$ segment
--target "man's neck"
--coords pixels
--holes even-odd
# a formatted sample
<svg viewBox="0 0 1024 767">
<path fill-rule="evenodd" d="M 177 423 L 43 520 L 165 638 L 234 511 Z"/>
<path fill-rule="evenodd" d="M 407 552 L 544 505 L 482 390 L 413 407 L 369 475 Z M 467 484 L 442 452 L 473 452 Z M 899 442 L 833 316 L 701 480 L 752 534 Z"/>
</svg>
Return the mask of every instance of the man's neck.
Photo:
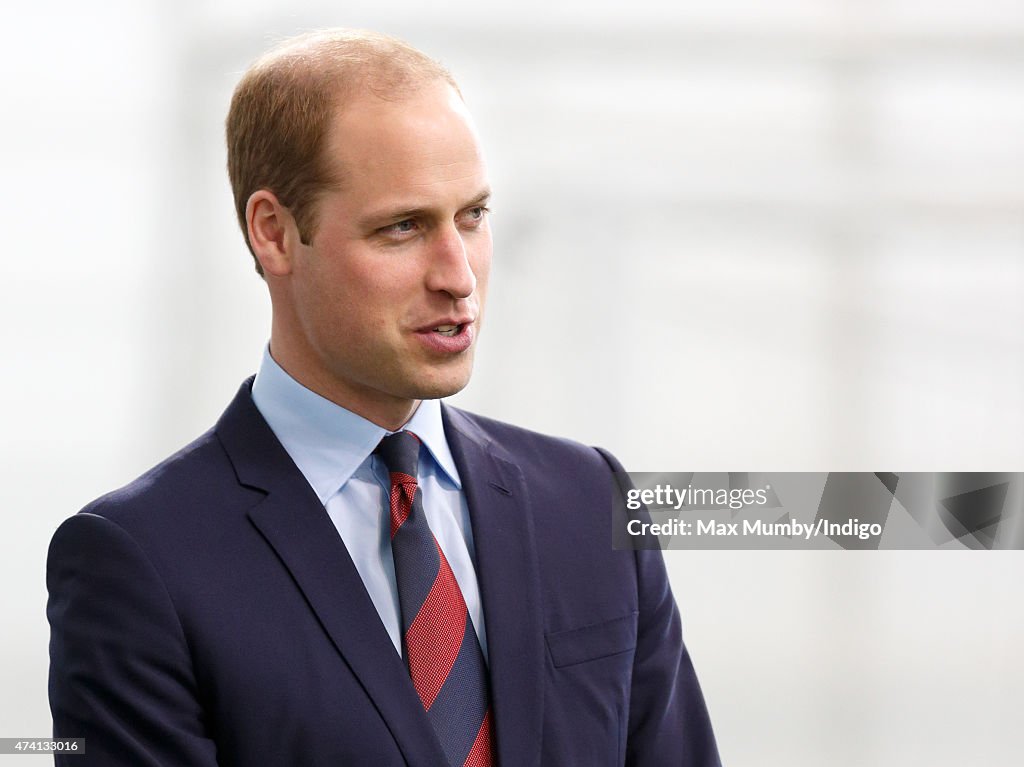
<svg viewBox="0 0 1024 767">
<path fill-rule="evenodd" d="M 279 350 L 271 340 L 270 348 L 271 356 L 281 369 L 301 385 L 322 397 L 390 432 L 399 431 L 414 415 L 422 400 L 407 399 L 385 395 L 377 391 L 361 393 L 350 386 L 345 386 L 325 375 L 318 375 L 295 360 L 290 360 L 287 352 Z"/>
</svg>

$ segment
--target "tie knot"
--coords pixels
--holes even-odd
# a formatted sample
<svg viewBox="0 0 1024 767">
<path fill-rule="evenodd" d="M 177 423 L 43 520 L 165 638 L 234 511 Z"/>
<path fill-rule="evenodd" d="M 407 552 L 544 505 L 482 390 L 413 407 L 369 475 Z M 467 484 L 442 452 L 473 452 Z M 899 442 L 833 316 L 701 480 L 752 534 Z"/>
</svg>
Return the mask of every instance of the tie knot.
<svg viewBox="0 0 1024 767">
<path fill-rule="evenodd" d="M 408 475 L 415 479 L 417 475 L 420 440 L 414 433 L 407 431 L 402 431 L 387 436 L 383 438 L 376 449 L 390 473 L 400 473 Z"/>
</svg>

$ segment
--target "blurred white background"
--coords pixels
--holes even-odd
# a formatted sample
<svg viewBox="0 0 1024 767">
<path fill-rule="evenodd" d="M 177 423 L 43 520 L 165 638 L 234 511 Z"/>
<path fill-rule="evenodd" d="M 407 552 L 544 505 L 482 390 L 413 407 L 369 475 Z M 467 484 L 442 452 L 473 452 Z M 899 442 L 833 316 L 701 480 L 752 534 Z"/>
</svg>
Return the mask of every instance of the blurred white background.
<svg viewBox="0 0 1024 767">
<path fill-rule="evenodd" d="M 464 2 L 257 0 L 113 0 L 100 4 L 42 2 L 5 5 L 0 86 L 0 203 L 6 282 L 0 315 L 3 339 L 2 627 L 0 737 L 37 737 L 49 733 L 44 568 L 47 540 L 61 520 L 101 493 L 124 483 L 208 427 L 258 360 L 269 329 L 269 306 L 235 223 L 224 165 L 222 126 L 231 90 L 248 63 L 279 37 L 324 25 L 368 26 L 402 37 L 450 65 L 478 121 L 493 166 L 495 259 L 488 318 L 474 381 L 454 402 L 486 414 L 612 449 L 630 469 L 656 471 L 1023 470 L 1024 452 L 1024 3 L 1016 0 L 693 0 L 682 3 L 527 0 L 495 6 Z M 1024 560 L 1019 552 L 668 552 L 666 557 L 727 766 L 1019 765 L 1024 694 Z"/>
</svg>

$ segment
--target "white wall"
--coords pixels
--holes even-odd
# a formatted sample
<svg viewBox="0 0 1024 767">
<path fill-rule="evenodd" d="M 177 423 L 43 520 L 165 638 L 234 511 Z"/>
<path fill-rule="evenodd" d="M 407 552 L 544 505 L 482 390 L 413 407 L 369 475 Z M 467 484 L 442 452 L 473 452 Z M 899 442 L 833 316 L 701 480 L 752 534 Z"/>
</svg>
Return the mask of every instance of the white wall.
<svg viewBox="0 0 1024 767">
<path fill-rule="evenodd" d="M 35 3 L 4 11 L 0 135 L 6 288 L 0 310 L 6 364 L 2 383 L 5 557 L 0 558 L 4 636 L 0 678 L 0 736 L 47 734 L 44 556 L 52 529 L 87 501 L 132 477 L 207 427 L 255 364 L 268 331 L 269 309 L 235 224 L 224 168 L 221 125 L 236 77 L 272 38 L 325 25 L 367 26 L 402 36 L 447 63 L 459 78 L 489 150 L 495 186 L 495 264 L 488 318 L 474 383 L 455 401 L 486 414 L 608 447 L 635 470 L 1022 470 L 1024 458 L 1024 5 L 1014 1 L 691 0 L 678 8 L 647 0 L 623 4 L 520 2 L 495 8 L 466 2 L 121 2 Z M 666 556 L 726 760 L 729 765 L 1012 765 L 1024 686 L 1022 561 L 1016 553 L 670 552 Z"/>
</svg>

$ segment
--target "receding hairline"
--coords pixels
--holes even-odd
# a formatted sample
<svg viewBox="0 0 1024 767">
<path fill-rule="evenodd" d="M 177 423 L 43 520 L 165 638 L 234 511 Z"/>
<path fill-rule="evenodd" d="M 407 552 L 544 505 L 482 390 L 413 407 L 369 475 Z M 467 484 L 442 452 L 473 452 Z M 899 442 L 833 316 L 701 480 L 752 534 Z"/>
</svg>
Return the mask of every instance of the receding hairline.
<svg viewBox="0 0 1024 767">
<path fill-rule="evenodd" d="M 426 84 L 438 80 L 448 82 L 461 97 L 461 92 L 451 73 L 440 63 L 402 40 L 372 30 L 340 28 L 313 31 L 281 40 L 252 64 L 244 78 L 262 75 L 280 76 L 325 90 L 335 102 L 364 92 L 385 100 L 401 99 L 408 96 Z"/>
</svg>

